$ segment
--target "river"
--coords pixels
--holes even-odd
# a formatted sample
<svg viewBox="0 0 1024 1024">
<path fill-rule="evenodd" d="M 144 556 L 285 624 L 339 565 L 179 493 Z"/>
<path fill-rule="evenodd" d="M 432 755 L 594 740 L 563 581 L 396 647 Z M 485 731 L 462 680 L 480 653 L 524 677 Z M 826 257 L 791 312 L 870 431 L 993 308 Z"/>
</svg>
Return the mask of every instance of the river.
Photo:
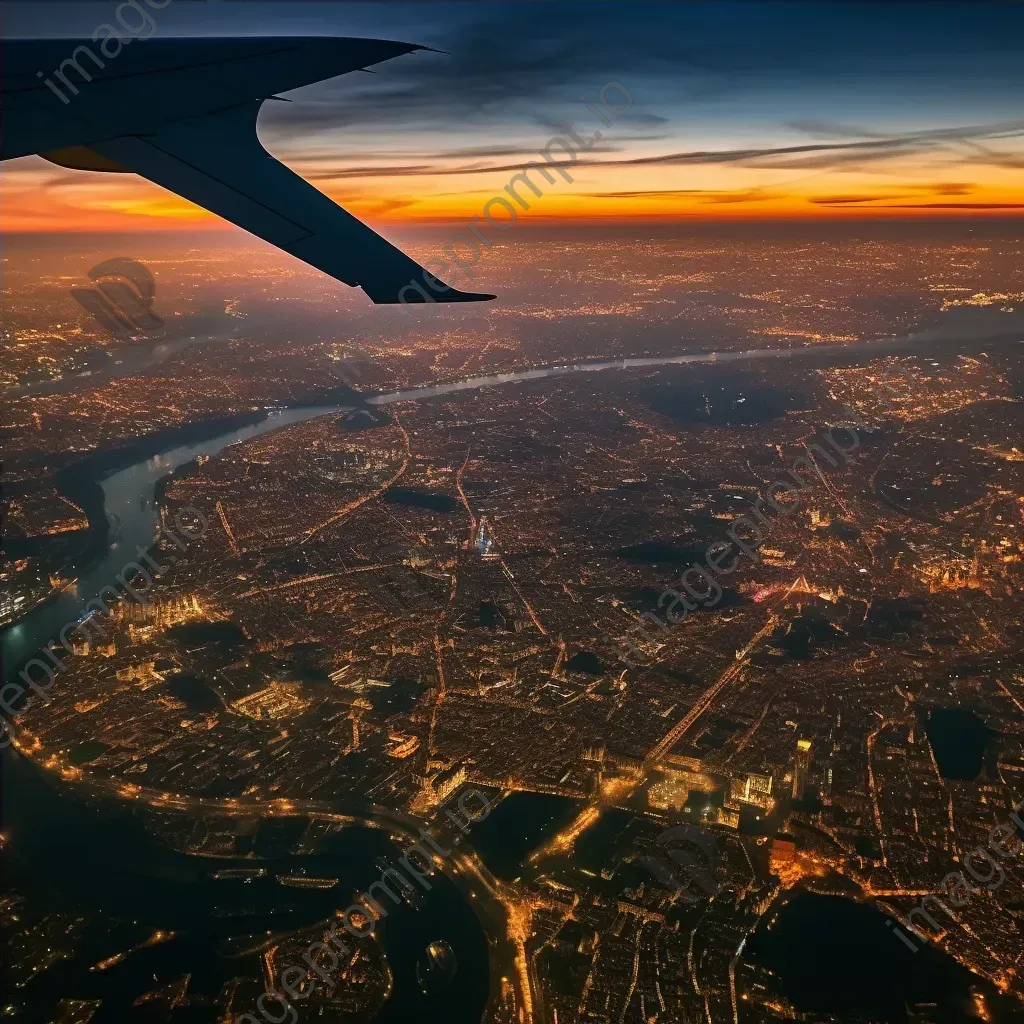
<svg viewBox="0 0 1024 1024">
<path fill-rule="evenodd" d="M 76 586 L 31 612 L 17 624 L 0 631 L 0 649 L 7 667 L 19 666 L 57 634 L 66 623 L 76 621 L 86 603 L 96 596 L 104 585 L 111 584 L 127 562 L 137 558 L 136 548 L 149 546 L 155 535 L 158 517 L 152 489 L 160 478 L 201 455 L 213 455 L 226 447 L 292 424 L 348 408 L 338 405 L 299 407 L 274 411 L 259 422 L 231 430 L 201 442 L 162 450 L 155 447 L 151 456 L 101 479 L 107 517 L 120 524 L 118 534 L 102 558 L 80 577 Z M 510 372 L 374 395 L 365 400 L 373 406 L 425 399 L 468 390 L 500 386 L 565 375 L 664 365 L 736 362 L 753 359 L 850 355 L 851 345 L 829 344 L 810 347 L 713 352 L 696 352 L 673 356 L 604 360 Z M 908 339 L 871 343 L 873 355 L 888 347 L 908 344 Z"/>
<path fill-rule="evenodd" d="M 211 871 L 233 863 L 175 852 L 148 836 L 139 819 L 116 800 L 83 800 L 73 787 L 56 785 L 31 764 L 8 752 L 3 763 L 3 799 L 8 885 L 28 898 L 30 908 L 73 908 L 90 919 L 132 921 L 147 934 L 156 929 L 183 933 L 173 941 L 143 949 L 109 972 L 88 971 L 89 966 L 113 952 L 107 931 L 91 926 L 76 955 L 52 969 L 31 989 L 33 1020 L 50 1020 L 56 996 L 105 999 L 95 1024 L 124 1018 L 123 996 L 138 997 L 156 974 L 165 983 L 190 971 L 199 990 L 209 996 L 235 974 L 259 975 L 259 959 L 228 960 L 217 955 L 217 943 L 232 934 L 298 929 L 325 918 L 380 877 L 378 857 L 394 863 L 401 854 L 383 830 L 357 827 L 344 829 L 314 855 L 276 857 L 266 862 L 270 875 L 247 883 L 211 879 Z M 382 925 L 383 942 L 394 977 L 394 988 L 378 1020 L 444 1019 L 455 1024 L 478 1024 L 488 997 L 488 946 L 482 925 L 455 883 L 439 875 L 419 911 L 399 906 Z M 159 520 L 154 488 L 165 475 L 195 459 L 288 425 L 351 408 L 331 405 L 272 411 L 265 418 L 198 442 L 159 450 L 101 479 L 105 511 L 117 524 L 106 553 L 87 570 L 74 587 L 38 608 L 0 634 L 4 660 L 9 673 L 82 614 L 83 606 L 154 540 Z M 460 966 L 449 991 L 424 995 L 415 981 L 415 965 L 429 941 L 447 940 Z M 299 868 L 312 875 L 342 878 L 335 890 L 280 888 L 272 876 Z M 126 922 L 119 927 L 128 946 L 140 939 Z"/>
<path fill-rule="evenodd" d="M 107 585 L 112 585 L 126 563 L 138 558 L 137 547 L 147 548 L 154 540 L 159 519 L 153 489 L 162 477 L 202 455 L 213 455 L 229 446 L 277 429 L 321 415 L 341 412 L 344 406 L 330 405 L 273 411 L 259 422 L 233 429 L 209 439 L 164 450 L 154 450 L 151 455 L 100 480 L 106 513 L 117 525 L 107 550 L 79 579 L 76 585 L 32 611 L 24 619 L 0 632 L 0 652 L 9 671 L 21 665 L 47 642 L 57 636 L 64 625 L 79 619 L 85 605 Z"/>
<path fill-rule="evenodd" d="M 135 1020 L 130 1006 L 141 994 L 191 973 L 190 996 L 212 998 L 232 977 L 261 977 L 260 957 L 255 953 L 230 959 L 223 954 L 225 939 L 305 928 L 344 908 L 382 876 L 378 858 L 395 865 L 402 854 L 383 829 L 353 826 L 325 837 L 314 854 L 212 859 L 174 851 L 148 834 L 139 817 L 120 800 L 82 800 L 73 788 L 58 786 L 27 760 L 8 756 L 4 763 L 5 887 L 27 898 L 26 921 L 47 912 L 87 921 L 74 953 L 25 986 L 28 1008 L 26 1024 L 55 1020 L 58 998 L 103 999 L 103 1005 L 92 1024 L 121 1024 Z M 473 910 L 452 880 L 436 872 L 419 909 L 393 904 L 377 929 L 393 978 L 392 992 L 376 1020 L 380 1024 L 401 1024 L 415 1019 L 478 1024 L 487 1002 L 489 980 L 487 939 Z M 414 972 L 428 942 L 444 940 L 453 948 L 459 966 L 452 986 L 429 996 L 420 991 Z M 178 933 L 173 940 L 133 952 L 122 963 L 100 972 L 93 965 L 148 938 L 156 929 Z M 333 889 L 283 888 L 274 878 L 300 869 L 312 876 L 341 879 Z M 214 870 L 265 867 L 267 876 L 250 880 L 213 878 Z M 235 1014 L 254 1012 L 255 988 L 233 1006 Z M 27 973 L 17 962 L 6 968 L 8 983 L 18 987 Z M 212 1015 L 188 1019 L 220 1020 Z"/>
</svg>

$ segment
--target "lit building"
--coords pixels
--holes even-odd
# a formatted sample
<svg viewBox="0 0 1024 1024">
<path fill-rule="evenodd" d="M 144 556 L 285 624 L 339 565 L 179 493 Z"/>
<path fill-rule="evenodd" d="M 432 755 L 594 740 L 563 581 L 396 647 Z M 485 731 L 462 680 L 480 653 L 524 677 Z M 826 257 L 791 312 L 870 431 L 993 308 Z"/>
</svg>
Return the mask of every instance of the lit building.
<svg viewBox="0 0 1024 1024">
<path fill-rule="evenodd" d="M 770 858 L 770 866 L 773 873 L 778 873 L 780 869 L 788 868 L 795 863 L 797 855 L 797 847 L 795 842 L 785 839 L 776 838 L 772 842 Z"/>
<path fill-rule="evenodd" d="M 163 680 L 163 675 L 155 670 L 155 661 L 147 660 L 117 670 L 116 675 L 117 680 L 125 682 L 132 681 L 153 684 Z"/>
<path fill-rule="evenodd" d="M 738 829 L 740 822 L 740 811 L 734 807 L 722 807 L 718 808 L 717 823 L 726 827 Z"/>
<path fill-rule="evenodd" d="M 685 773 L 671 772 L 649 786 L 647 793 L 649 806 L 659 810 L 681 810 L 686 803 L 690 792 Z"/>
<path fill-rule="evenodd" d="M 827 767 L 823 774 L 821 793 L 821 799 L 824 806 L 829 808 L 832 804 L 833 772 L 833 767 Z"/>
<path fill-rule="evenodd" d="M 771 794 L 773 777 L 752 773 L 743 778 L 731 780 L 729 797 L 730 803 L 745 803 L 769 810 L 773 805 Z"/>
<path fill-rule="evenodd" d="M 494 540 L 487 525 L 486 517 L 482 517 L 479 522 L 473 543 L 474 548 L 481 557 L 487 559 L 497 559 L 499 555 L 496 549 Z"/>
<path fill-rule="evenodd" d="M 465 766 L 458 766 L 440 771 L 433 774 L 416 776 L 416 780 L 423 787 L 413 800 L 412 809 L 417 813 L 443 804 L 467 779 Z"/>
<path fill-rule="evenodd" d="M 803 800 L 810 772 L 812 742 L 808 739 L 797 740 L 792 779 L 792 799 L 797 800 Z"/>
<path fill-rule="evenodd" d="M 417 750 L 420 744 L 419 736 L 389 730 L 388 737 L 387 755 L 397 759 L 403 759 L 409 756 Z"/>
<path fill-rule="evenodd" d="M 298 696 L 299 686 L 291 683 L 273 682 L 264 688 L 237 700 L 231 705 L 233 709 L 246 716 L 258 720 L 273 720 L 298 715 L 307 708 L 310 702 Z"/>
</svg>

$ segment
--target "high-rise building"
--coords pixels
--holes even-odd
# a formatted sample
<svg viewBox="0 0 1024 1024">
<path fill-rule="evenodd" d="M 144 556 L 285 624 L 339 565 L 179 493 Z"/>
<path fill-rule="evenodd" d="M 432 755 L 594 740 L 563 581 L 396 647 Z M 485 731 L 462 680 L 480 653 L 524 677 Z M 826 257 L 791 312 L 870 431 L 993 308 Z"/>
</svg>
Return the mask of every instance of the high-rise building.
<svg viewBox="0 0 1024 1024">
<path fill-rule="evenodd" d="M 493 538 L 489 530 L 486 517 L 482 517 L 479 522 L 475 536 L 473 541 L 473 545 L 480 556 L 485 559 L 496 559 L 498 555 Z"/>
<path fill-rule="evenodd" d="M 824 806 L 829 808 L 832 804 L 833 768 L 830 766 L 825 769 L 822 777 L 821 794 L 821 799 Z"/>
<path fill-rule="evenodd" d="M 808 739 L 797 740 L 792 777 L 792 799 L 797 800 L 802 800 L 809 780 L 812 742 Z"/>
</svg>

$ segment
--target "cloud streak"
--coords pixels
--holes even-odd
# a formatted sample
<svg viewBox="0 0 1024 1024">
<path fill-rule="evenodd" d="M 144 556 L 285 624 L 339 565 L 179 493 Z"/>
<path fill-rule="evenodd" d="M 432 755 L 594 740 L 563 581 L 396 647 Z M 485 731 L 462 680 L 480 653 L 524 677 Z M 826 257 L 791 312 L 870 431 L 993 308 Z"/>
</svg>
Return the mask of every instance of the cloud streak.
<svg viewBox="0 0 1024 1024">
<path fill-rule="evenodd" d="M 955 210 L 1024 209 L 1024 203 L 1010 202 L 979 202 L 957 203 L 936 203 L 902 204 L 891 204 L 874 208 L 899 209 L 934 209 Z"/>
<path fill-rule="evenodd" d="M 895 159 L 938 149 L 952 141 L 1024 135 L 1024 122 L 1002 122 L 989 125 L 969 125 L 846 142 L 817 143 L 707 150 L 691 150 L 604 160 L 578 159 L 576 167 L 614 167 L 736 165 L 754 169 L 841 169 L 864 162 Z M 309 176 L 319 179 L 358 177 L 385 177 L 427 175 L 468 175 L 521 170 L 522 163 L 476 163 L 448 166 L 435 162 L 426 164 L 345 167 L 314 173 Z M 437 153 L 435 160 L 463 156 L 521 156 L 524 161 L 536 157 L 538 151 L 525 146 L 483 146 Z M 621 152 L 621 146 L 593 146 L 589 152 Z M 330 159 L 320 154 L 316 160 Z M 991 154 L 985 154 L 984 159 L 991 160 Z M 964 157 L 957 162 L 971 162 Z"/>
</svg>

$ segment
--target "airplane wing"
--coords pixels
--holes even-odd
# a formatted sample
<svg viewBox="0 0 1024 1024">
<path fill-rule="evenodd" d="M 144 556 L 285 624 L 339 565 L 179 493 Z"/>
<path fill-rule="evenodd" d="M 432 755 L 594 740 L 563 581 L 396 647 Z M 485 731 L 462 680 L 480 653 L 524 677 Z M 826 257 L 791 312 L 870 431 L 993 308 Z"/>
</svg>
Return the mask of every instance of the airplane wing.
<svg viewBox="0 0 1024 1024">
<path fill-rule="evenodd" d="M 349 285 L 362 288 L 374 303 L 479 301 L 494 298 L 491 294 L 460 291 L 448 286 L 267 152 L 257 137 L 256 122 L 261 100 L 245 105 L 173 123 L 148 136 L 125 136 L 91 144 L 88 149 L 105 159 L 138 174 L 245 229 Z"/>
<path fill-rule="evenodd" d="M 63 166 L 98 171 L 132 171 L 240 226 L 349 285 L 363 288 L 374 303 L 471 301 L 494 298 L 488 294 L 464 292 L 448 286 L 269 154 L 257 137 L 257 114 L 266 98 L 425 48 L 395 41 L 338 37 L 148 39 L 135 45 L 131 39 L 108 38 L 97 44 L 98 29 L 91 41 L 0 39 L 1 160 L 35 153 Z"/>
</svg>

